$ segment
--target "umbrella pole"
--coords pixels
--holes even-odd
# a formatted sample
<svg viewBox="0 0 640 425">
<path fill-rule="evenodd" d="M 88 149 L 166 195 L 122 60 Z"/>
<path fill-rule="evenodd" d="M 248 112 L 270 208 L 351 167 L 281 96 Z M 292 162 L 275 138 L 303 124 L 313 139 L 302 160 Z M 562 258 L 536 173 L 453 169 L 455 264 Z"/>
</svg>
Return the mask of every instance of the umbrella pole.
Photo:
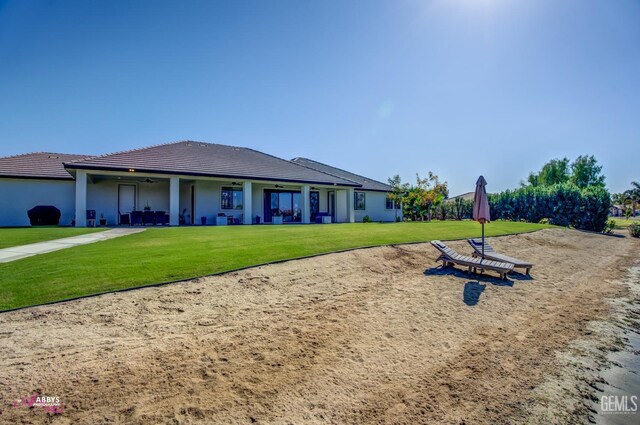
<svg viewBox="0 0 640 425">
<path fill-rule="evenodd" d="M 484 220 L 482 223 L 482 259 L 484 259 L 485 240 L 484 225 Z"/>
</svg>

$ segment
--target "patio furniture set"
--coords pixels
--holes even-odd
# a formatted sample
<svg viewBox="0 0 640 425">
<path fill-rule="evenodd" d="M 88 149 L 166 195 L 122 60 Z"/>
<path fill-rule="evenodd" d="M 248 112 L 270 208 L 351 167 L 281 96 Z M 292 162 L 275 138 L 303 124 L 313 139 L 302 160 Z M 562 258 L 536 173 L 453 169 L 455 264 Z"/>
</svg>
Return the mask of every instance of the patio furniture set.
<svg viewBox="0 0 640 425">
<path fill-rule="evenodd" d="M 133 226 L 140 225 L 169 225 L 169 214 L 165 211 L 156 211 L 145 210 L 141 211 L 132 211 L 129 213 L 120 214 L 120 225 L 129 225 Z"/>
<path fill-rule="evenodd" d="M 471 256 L 467 256 L 460 254 L 442 242 L 438 240 L 431 241 L 431 243 L 441 254 L 436 261 L 442 261 L 444 267 L 456 265 L 467 267 L 469 273 L 479 271 L 490 270 L 499 273 L 502 279 L 506 279 L 506 275 L 514 270 L 514 268 L 520 268 L 525 269 L 526 276 L 530 274 L 530 270 L 535 264 L 512 257 L 498 253 L 485 240 L 483 249 L 483 241 L 480 239 L 470 239 L 466 241 L 470 244 L 474 251 Z"/>
</svg>

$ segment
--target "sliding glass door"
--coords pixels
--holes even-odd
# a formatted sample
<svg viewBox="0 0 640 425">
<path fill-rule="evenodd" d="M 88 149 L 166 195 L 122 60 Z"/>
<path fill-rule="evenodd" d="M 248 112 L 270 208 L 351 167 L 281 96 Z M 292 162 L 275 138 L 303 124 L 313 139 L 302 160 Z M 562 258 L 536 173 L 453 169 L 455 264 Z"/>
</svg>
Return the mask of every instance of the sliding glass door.
<svg viewBox="0 0 640 425">
<path fill-rule="evenodd" d="M 301 222 L 302 216 L 302 210 L 301 193 L 296 191 L 274 190 L 265 190 L 264 210 L 265 222 L 272 222 L 272 216 L 282 216 L 283 223 L 292 223 Z"/>
</svg>

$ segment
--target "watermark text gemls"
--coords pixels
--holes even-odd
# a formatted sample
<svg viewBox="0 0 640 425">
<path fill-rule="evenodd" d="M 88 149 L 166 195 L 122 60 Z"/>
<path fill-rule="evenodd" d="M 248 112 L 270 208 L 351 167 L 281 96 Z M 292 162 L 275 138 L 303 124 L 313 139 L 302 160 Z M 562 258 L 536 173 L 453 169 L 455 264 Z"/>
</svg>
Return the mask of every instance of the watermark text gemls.
<svg viewBox="0 0 640 425">
<path fill-rule="evenodd" d="M 638 397 L 634 395 L 630 396 L 624 395 L 621 396 L 617 395 L 603 395 L 600 399 L 600 406 L 602 414 L 635 414 L 638 409 Z"/>
</svg>

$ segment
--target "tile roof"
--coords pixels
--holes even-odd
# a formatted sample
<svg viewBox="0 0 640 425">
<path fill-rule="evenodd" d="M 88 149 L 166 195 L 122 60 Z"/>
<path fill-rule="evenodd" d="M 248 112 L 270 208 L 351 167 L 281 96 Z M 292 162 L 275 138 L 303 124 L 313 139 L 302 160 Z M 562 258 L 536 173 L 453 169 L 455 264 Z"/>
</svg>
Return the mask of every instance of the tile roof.
<svg viewBox="0 0 640 425">
<path fill-rule="evenodd" d="M 291 160 L 293 162 L 311 169 L 329 174 L 356 182 L 362 186 L 361 189 L 367 190 L 388 192 L 392 190 L 392 187 L 384 183 L 359 175 L 335 167 L 305 158 L 298 157 Z"/>
<path fill-rule="evenodd" d="M 125 171 L 132 169 L 141 172 L 236 178 L 246 178 L 260 180 L 273 180 L 349 186 L 359 186 L 358 182 L 333 174 L 323 172 L 248 148 L 192 141 L 182 141 L 81 159 L 64 163 L 67 169 L 75 169 Z"/>
<path fill-rule="evenodd" d="M 460 198 L 464 200 L 473 200 L 475 192 L 469 192 L 449 198 L 447 201 L 454 201 L 458 198 Z"/>
<path fill-rule="evenodd" d="M 0 178 L 21 178 L 44 179 L 67 180 L 73 180 L 73 176 L 64 168 L 64 162 L 78 160 L 86 157 L 86 155 L 81 155 L 41 152 L 37 152 L 6 157 L 0 157 Z"/>
</svg>

